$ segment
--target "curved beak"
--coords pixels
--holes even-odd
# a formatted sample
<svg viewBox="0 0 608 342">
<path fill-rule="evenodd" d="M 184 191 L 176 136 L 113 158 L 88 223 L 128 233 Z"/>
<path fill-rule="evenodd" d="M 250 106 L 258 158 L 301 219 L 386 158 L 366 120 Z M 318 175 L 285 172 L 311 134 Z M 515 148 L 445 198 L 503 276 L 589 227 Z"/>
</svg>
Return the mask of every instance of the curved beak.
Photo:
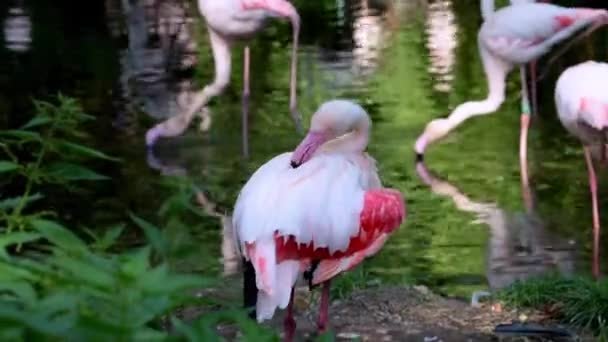
<svg viewBox="0 0 608 342">
<path fill-rule="evenodd" d="M 298 167 L 307 161 L 313 156 L 315 152 L 326 140 L 325 134 L 318 132 L 310 131 L 302 141 L 297 147 L 292 154 L 291 163 L 292 168 L 296 168 Z"/>
</svg>

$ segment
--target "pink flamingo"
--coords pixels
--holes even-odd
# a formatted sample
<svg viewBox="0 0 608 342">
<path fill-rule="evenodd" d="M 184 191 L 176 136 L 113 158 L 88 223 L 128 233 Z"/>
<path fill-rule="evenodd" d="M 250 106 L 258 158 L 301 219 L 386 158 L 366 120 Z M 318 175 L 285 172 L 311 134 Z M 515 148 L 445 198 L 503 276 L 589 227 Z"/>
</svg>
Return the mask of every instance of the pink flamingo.
<svg viewBox="0 0 608 342">
<path fill-rule="evenodd" d="M 493 13 L 487 13 L 487 8 L 493 8 L 493 0 L 482 0 L 485 20 L 478 34 L 478 47 L 487 80 L 489 93 L 483 101 L 471 101 L 460 104 L 447 118 L 435 119 L 428 123 L 423 133 L 418 138 L 415 145 L 418 160 L 422 160 L 426 146 L 443 137 L 460 124 L 471 117 L 495 112 L 504 101 L 506 76 L 518 64 L 520 68 L 522 89 L 520 147 L 520 164 L 523 192 L 527 207 L 531 209 L 531 202 L 527 171 L 527 135 L 530 117 L 530 112 L 524 64 L 533 62 L 548 52 L 554 45 L 576 33 L 579 29 L 592 23 L 596 25 L 604 24 L 608 18 L 608 11 L 602 9 L 574 8 L 567 8 L 545 3 L 520 3 L 502 8 Z"/>
<path fill-rule="evenodd" d="M 602 159 L 606 159 L 606 151 L 608 140 L 608 94 L 606 90 L 608 86 L 608 64 L 592 61 L 588 61 L 568 68 L 564 71 L 557 80 L 555 91 L 555 102 L 559 118 L 562 124 L 571 134 L 580 139 L 583 145 L 589 180 L 592 202 L 593 224 L 593 275 L 598 278 L 600 274 L 599 263 L 599 240 L 600 232 L 599 211 L 597 197 L 597 180 L 591 152 L 592 147 L 600 147 Z"/>
<path fill-rule="evenodd" d="M 298 131 L 302 132 L 300 115 L 297 110 L 296 91 L 297 53 L 300 21 L 299 15 L 293 5 L 285 0 L 198 0 L 199 9 L 206 21 L 208 29 L 215 67 L 215 77 L 213 82 L 207 85 L 194 96 L 194 100 L 187 110 L 179 115 L 172 117 L 148 130 L 146 137 L 146 146 L 152 146 L 159 137 L 170 137 L 182 134 L 189 125 L 195 113 L 209 102 L 212 98 L 221 94 L 229 84 L 231 68 L 231 47 L 234 42 L 240 40 L 248 40 L 264 28 L 268 18 L 273 17 L 284 17 L 290 19 L 293 29 L 293 45 L 291 61 L 290 90 L 290 111 Z M 245 145 L 248 126 L 248 114 L 250 55 L 249 45 L 245 45 L 244 54 L 244 76 L 242 130 Z"/>
<path fill-rule="evenodd" d="M 293 153 L 289 152 L 278 155 L 260 167 L 244 186 L 237 200 L 234 211 L 233 224 L 239 245 L 249 265 L 246 264 L 245 286 L 254 284 L 255 293 L 245 291 L 246 296 L 257 296 L 257 320 L 262 321 L 272 317 L 276 308 L 288 308 L 284 323 L 286 340 L 292 340 L 295 330 L 295 322 L 293 316 L 293 287 L 299 274 L 303 272 L 311 287 L 322 283 L 323 287 L 318 324 L 319 332 L 327 329 L 330 282 L 333 277 L 356 266 L 366 258 L 378 252 L 389 236 L 405 220 L 405 203 L 399 191 L 381 187 L 374 160 L 364 151 L 368 143 L 371 120 L 363 108 L 348 100 L 333 100 L 322 104 L 312 118 L 310 131 Z M 245 299 L 246 303 L 252 303 L 252 299 Z"/>
</svg>

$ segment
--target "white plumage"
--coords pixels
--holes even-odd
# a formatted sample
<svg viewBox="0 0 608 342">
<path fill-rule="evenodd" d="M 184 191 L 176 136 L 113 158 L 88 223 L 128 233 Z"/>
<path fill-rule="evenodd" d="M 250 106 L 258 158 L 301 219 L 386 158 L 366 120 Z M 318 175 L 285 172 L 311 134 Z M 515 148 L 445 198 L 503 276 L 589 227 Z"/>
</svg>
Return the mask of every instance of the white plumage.
<svg viewBox="0 0 608 342">
<path fill-rule="evenodd" d="M 329 296 L 329 279 L 355 266 L 381 248 L 390 233 L 399 226 L 405 215 L 404 201 L 400 193 L 391 189 L 382 189 L 374 159 L 364 152 L 368 141 L 371 122 L 366 112 L 357 104 L 344 100 L 332 100 L 323 104 L 313 116 L 309 133 L 294 152 L 283 153 L 273 158 L 260 167 L 246 183 L 237 199 L 233 214 L 233 223 L 235 238 L 243 255 L 254 266 L 257 291 L 257 320 L 262 321 L 272 317 L 276 308 L 284 308 L 291 303 L 291 291 L 300 273 L 311 267 L 310 284 L 324 283 L 324 295 Z"/>
</svg>

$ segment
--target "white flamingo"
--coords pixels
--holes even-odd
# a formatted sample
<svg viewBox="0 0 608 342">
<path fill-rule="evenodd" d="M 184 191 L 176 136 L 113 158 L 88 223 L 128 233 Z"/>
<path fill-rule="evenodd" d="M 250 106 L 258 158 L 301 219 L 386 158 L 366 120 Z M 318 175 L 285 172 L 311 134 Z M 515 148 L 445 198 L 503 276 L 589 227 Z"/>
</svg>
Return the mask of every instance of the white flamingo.
<svg viewBox="0 0 608 342">
<path fill-rule="evenodd" d="M 367 257 L 377 253 L 392 232 L 401 224 L 405 217 L 405 203 L 399 191 L 382 187 L 376 170 L 375 161 L 364 151 L 368 144 L 371 121 L 366 112 L 357 104 L 344 100 L 332 100 L 323 104 L 312 117 L 310 131 L 293 153 L 289 152 L 278 155 L 260 167 L 244 186 L 236 202 L 233 217 L 236 240 L 247 261 L 245 273 L 245 290 L 246 302 L 252 304 L 257 296 L 257 321 L 271 318 L 276 308 L 288 308 L 285 324 L 285 340 L 292 340 L 295 329 L 293 314 L 293 287 L 299 274 L 303 272 L 311 287 L 322 283 L 323 287 L 318 324 L 319 332 L 327 329 L 330 280 L 337 275 L 354 267 Z"/>
<path fill-rule="evenodd" d="M 520 165 L 524 198 L 528 207 L 532 207 L 528 181 L 526 155 L 530 108 L 526 85 L 525 64 L 532 62 L 545 54 L 556 44 L 573 35 L 582 28 L 593 23 L 597 25 L 604 24 L 608 19 L 608 11 L 603 9 L 567 8 L 545 3 L 520 3 L 504 7 L 492 13 L 488 13 L 493 7 L 493 0 L 482 0 L 482 6 L 485 19 L 478 34 L 478 47 L 487 80 L 489 92 L 485 100 L 461 103 L 447 118 L 435 119 L 428 123 L 424 131 L 418 138 L 414 146 L 418 160 L 422 160 L 425 149 L 428 145 L 445 136 L 452 130 L 469 118 L 495 112 L 505 100 L 506 75 L 516 66 L 520 66 L 522 89 L 522 107 L 520 141 Z"/>
<path fill-rule="evenodd" d="M 568 68 L 564 71 L 557 80 L 555 91 L 555 101 L 559 119 L 568 132 L 580 139 L 584 147 L 585 158 L 588 170 L 588 175 L 592 202 L 593 224 L 593 265 L 592 270 L 595 277 L 599 277 L 600 273 L 599 262 L 599 247 L 600 225 L 599 212 L 597 196 L 597 180 L 591 151 L 593 147 L 600 147 L 602 157 L 605 161 L 608 138 L 608 91 L 608 64 L 592 61 L 588 61 Z"/>
</svg>

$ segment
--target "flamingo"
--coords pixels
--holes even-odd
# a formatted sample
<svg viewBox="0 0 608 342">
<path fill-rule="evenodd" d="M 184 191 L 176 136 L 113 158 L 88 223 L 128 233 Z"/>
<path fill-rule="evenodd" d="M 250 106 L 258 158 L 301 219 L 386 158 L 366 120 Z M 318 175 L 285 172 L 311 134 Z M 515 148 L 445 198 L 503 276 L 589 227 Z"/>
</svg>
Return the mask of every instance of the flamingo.
<svg viewBox="0 0 608 342">
<path fill-rule="evenodd" d="M 197 111 L 207 105 L 212 98 L 223 93 L 230 81 L 231 63 L 231 47 L 235 41 L 248 40 L 264 28 L 268 18 L 275 17 L 289 18 L 293 29 L 293 44 L 290 71 L 290 111 L 297 130 L 301 132 L 301 117 L 297 110 L 296 93 L 297 54 L 300 19 L 298 12 L 292 4 L 285 0 L 198 0 L 199 9 L 207 24 L 215 67 L 215 76 L 214 81 L 195 94 L 194 99 L 188 109 L 184 112 L 156 125 L 146 132 L 146 145 L 151 148 L 159 137 L 170 137 L 180 135 L 186 130 Z M 248 118 L 250 54 L 249 45 L 244 48 L 244 86 L 242 98 L 243 104 L 242 126 L 244 142 L 246 151 L 246 138 L 248 127 Z"/>
<path fill-rule="evenodd" d="M 588 174 L 592 204 L 593 224 L 593 262 L 592 271 L 595 278 L 599 277 L 599 241 L 600 231 L 599 212 L 597 196 L 597 180 L 592 157 L 592 147 L 600 147 L 602 152 L 602 158 L 605 159 L 608 140 L 608 94 L 606 90 L 608 83 L 608 64 L 594 61 L 587 61 L 566 69 L 557 80 L 555 91 L 555 101 L 559 119 L 562 124 L 569 133 L 580 139 L 583 145 Z"/>
<path fill-rule="evenodd" d="M 332 278 L 343 272 L 351 269 L 380 250 L 391 233 L 399 227 L 405 218 L 405 203 L 400 191 L 382 187 L 374 160 L 364 151 L 368 143 L 371 120 L 363 108 L 354 102 L 338 99 L 323 103 L 311 118 L 311 126 L 307 135 L 293 152 L 286 152 L 271 159 L 255 172 L 240 192 L 233 213 L 233 225 L 237 243 L 245 258 L 245 294 L 245 305 L 256 303 L 257 320 L 260 322 L 273 316 L 276 308 L 288 308 L 284 323 L 285 340 L 289 341 L 294 337 L 295 323 L 293 316 L 293 286 L 302 271 L 310 287 L 323 284 L 318 323 L 319 333 L 327 329 L 330 283 Z"/>
<path fill-rule="evenodd" d="M 414 147 L 418 160 L 422 160 L 425 149 L 428 145 L 445 136 L 453 129 L 471 117 L 494 113 L 505 100 L 506 75 L 516 66 L 520 66 L 522 88 L 520 146 L 520 167 L 523 192 L 527 207 L 531 208 L 527 168 L 527 137 L 530 109 L 526 84 L 525 65 L 543 56 L 556 44 L 573 35 L 580 29 L 592 23 L 596 26 L 603 24 L 608 20 L 608 11 L 601 9 L 577 8 L 567 8 L 545 3 L 520 3 L 504 7 L 493 13 L 487 13 L 493 6 L 493 0 L 481 0 L 485 19 L 478 34 L 478 47 L 487 80 L 489 92 L 485 100 L 465 102 L 456 107 L 448 117 L 433 120 L 427 124 L 424 131 L 417 139 Z"/>
</svg>

